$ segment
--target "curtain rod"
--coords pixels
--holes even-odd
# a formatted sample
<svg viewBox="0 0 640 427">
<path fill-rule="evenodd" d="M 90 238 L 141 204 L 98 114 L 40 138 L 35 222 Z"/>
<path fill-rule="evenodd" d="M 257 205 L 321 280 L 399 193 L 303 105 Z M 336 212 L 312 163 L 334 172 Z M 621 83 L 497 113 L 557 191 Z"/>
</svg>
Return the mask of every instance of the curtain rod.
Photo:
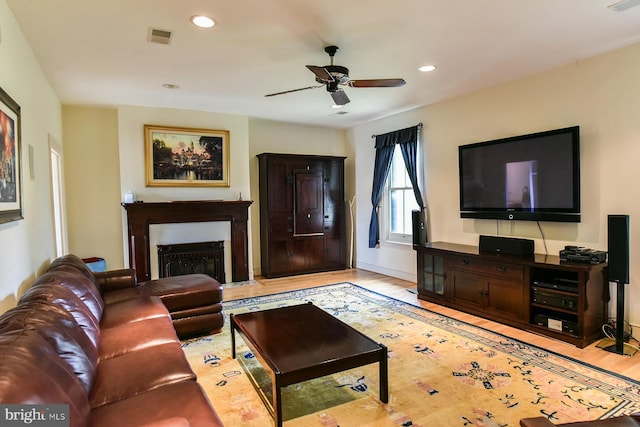
<svg viewBox="0 0 640 427">
<path fill-rule="evenodd" d="M 417 127 L 419 127 L 421 129 L 423 127 L 423 123 L 421 122 L 419 123 L 418 123 Z M 372 138 L 376 138 L 378 135 L 373 134 L 371 137 Z"/>
</svg>

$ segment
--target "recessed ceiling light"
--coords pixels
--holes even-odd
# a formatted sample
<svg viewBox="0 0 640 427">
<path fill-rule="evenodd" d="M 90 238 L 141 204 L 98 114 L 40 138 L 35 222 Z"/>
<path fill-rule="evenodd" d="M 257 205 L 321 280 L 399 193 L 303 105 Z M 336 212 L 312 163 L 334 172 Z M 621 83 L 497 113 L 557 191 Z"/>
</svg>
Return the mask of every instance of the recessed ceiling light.
<svg viewBox="0 0 640 427">
<path fill-rule="evenodd" d="M 195 15 L 190 18 L 191 22 L 195 25 L 202 28 L 210 28 L 214 26 L 215 24 L 214 20 L 212 18 L 202 15 Z"/>
<path fill-rule="evenodd" d="M 176 84 L 172 84 L 166 83 L 162 85 L 164 88 L 171 89 L 179 89 L 180 87 L 180 86 Z"/>
<path fill-rule="evenodd" d="M 432 65 L 424 65 L 419 68 L 419 71 L 424 72 L 430 72 L 435 70 L 436 68 L 436 66 Z"/>
</svg>

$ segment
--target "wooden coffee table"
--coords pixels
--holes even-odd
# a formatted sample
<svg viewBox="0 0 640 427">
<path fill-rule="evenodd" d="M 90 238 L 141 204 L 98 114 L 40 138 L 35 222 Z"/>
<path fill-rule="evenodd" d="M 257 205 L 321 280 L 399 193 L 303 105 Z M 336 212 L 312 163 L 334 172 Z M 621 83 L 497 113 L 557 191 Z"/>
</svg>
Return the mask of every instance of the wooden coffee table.
<svg viewBox="0 0 640 427">
<path fill-rule="evenodd" d="M 273 391 L 273 415 L 276 426 L 282 426 L 282 413 L 281 388 L 293 384 L 372 363 L 379 363 L 380 401 L 388 403 L 388 367 L 386 346 L 378 343 L 311 303 L 303 304 L 230 316 L 232 358 L 236 358 L 235 332 L 238 332 L 271 378 Z"/>
</svg>

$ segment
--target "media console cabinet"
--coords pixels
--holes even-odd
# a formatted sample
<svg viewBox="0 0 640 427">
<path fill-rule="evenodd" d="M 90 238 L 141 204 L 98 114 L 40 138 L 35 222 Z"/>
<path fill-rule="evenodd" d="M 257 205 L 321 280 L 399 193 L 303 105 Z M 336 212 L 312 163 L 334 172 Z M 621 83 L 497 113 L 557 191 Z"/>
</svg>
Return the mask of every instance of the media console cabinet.
<svg viewBox="0 0 640 427">
<path fill-rule="evenodd" d="M 417 253 L 417 284 L 418 298 L 490 319 L 502 323 L 562 340 L 583 348 L 602 336 L 602 326 L 607 320 L 609 293 L 607 278 L 606 263 L 595 265 L 561 261 L 558 256 L 536 254 L 529 257 L 514 256 L 480 252 L 479 247 L 441 242 L 413 245 Z"/>
</svg>

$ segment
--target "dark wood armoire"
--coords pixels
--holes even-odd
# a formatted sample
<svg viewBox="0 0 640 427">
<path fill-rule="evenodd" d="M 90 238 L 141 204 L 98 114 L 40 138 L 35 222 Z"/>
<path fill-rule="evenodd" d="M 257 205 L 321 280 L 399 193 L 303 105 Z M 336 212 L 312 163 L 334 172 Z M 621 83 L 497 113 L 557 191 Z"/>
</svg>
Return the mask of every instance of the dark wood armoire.
<svg viewBox="0 0 640 427">
<path fill-rule="evenodd" d="M 344 157 L 264 153 L 259 155 L 259 162 L 261 260 L 261 274 L 268 278 L 315 272 L 343 269 L 346 267 L 346 231 L 344 185 Z"/>
</svg>

